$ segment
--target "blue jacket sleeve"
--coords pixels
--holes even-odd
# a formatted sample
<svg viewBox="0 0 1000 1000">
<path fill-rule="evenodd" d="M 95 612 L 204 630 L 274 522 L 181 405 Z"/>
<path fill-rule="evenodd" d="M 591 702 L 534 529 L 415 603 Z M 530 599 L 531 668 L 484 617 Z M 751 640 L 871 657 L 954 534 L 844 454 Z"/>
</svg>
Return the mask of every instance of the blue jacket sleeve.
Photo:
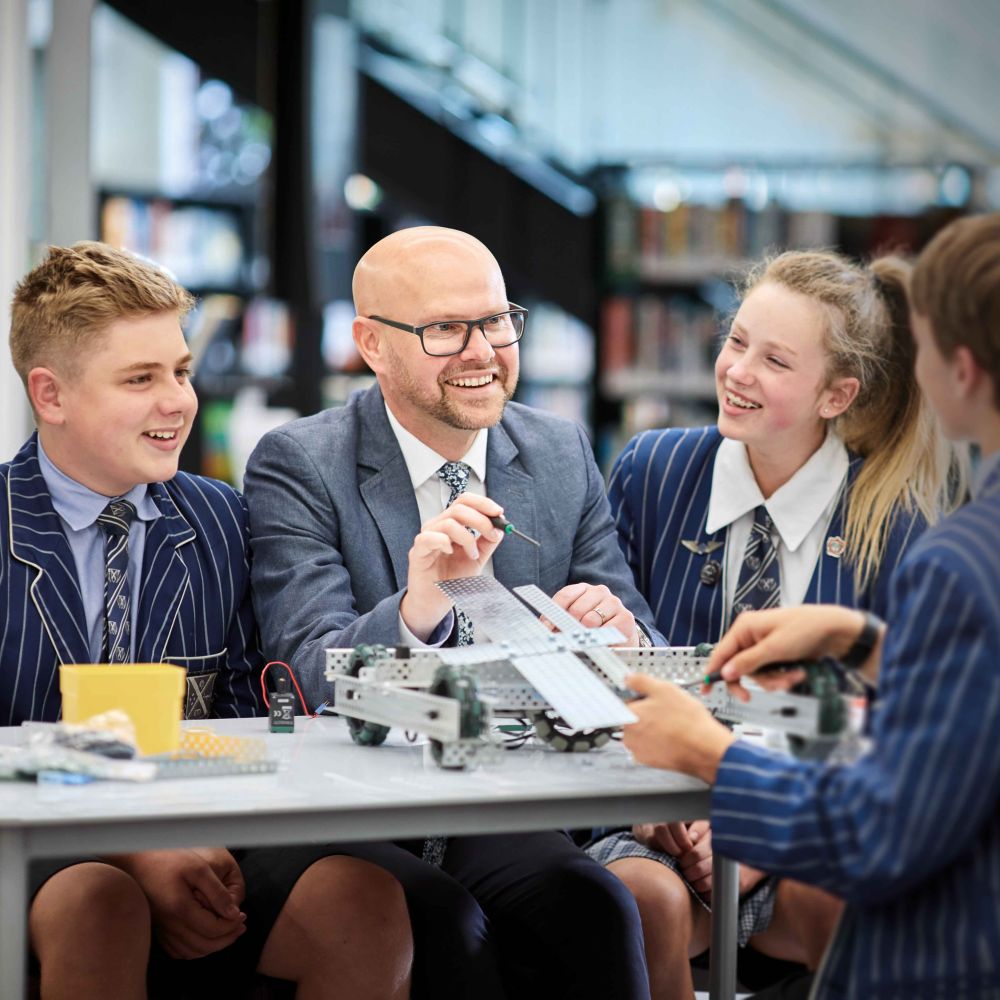
<svg viewBox="0 0 1000 1000">
<path fill-rule="evenodd" d="M 953 533 L 928 545 L 924 538 L 895 577 L 880 679 L 880 702 L 872 725 L 873 750 L 849 767 L 796 761 L 737 741 L 728 751 L 719 770 L 712 803 L 713 847 L 720 852 L 773 872 L 817 884 L 845 898 L 868 903 L 889 900 L 947 866 L 969 849 L 997 808 L 1000 764 L 994 724 L 1000 715 L 1000 678 L 995 661 L 1000 642 L 1000 588 L 976 562 L 973 536 L 956 546 Z"/>
</svg>

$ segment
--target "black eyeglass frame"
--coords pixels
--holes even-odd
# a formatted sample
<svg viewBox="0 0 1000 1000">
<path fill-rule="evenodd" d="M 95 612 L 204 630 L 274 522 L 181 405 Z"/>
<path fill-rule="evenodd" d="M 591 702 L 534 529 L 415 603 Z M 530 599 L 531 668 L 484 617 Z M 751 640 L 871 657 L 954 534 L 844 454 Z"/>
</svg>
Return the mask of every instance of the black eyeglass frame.
<svg viewBox="0 0 1000 1000">
<path fill-rule="evenodd" d="M 508 315 L 521 315 L 523 319 L 520 332 L 517 337 L 505 344 L 490 344 L 495 350 L 511 346 L 519 341 L 523 336 L 527 321 L 528 309 L 508 301 L 509 309 L 499 312 L 494 312 L 480 318 L 471 320 L 439 320 L 418 326 L 403 323 L 375 315 L 367 318 L 371 320 L 402 331 L 411 333 L 418 336 L 424 353 L 432 357 L 448 357 L 462 353 L 467 347 L 474 329 L 478 327 L 489 341 L 483 324 L 492 318 Z M 423 339 L 423 332 L 427 329 L 445 322 L 466 324 L 466 334 L 460 348 L 445 354 L 436 354 L 428 351 Z"/>
</svg>

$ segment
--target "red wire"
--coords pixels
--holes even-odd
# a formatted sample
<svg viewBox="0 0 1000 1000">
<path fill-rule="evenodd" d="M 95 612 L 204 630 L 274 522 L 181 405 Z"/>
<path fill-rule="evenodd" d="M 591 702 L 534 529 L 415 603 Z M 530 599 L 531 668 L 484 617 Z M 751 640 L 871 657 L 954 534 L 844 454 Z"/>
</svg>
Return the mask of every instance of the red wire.
<svg viewBox="0 0 1000 1000">
<path fill-rule="evenodd" d="M 269 669 L 273 666 L 279 666 L 284 668 L 287 672 L 293 684 L 303 710 L 307 717 L 312 718 L 316 718 L 315 713 L 309 712 L 307 705 L 292 668 L 286 663 L 282 661 L 270 661 L 263 668 L 260 679 L 263 698 L 267 708 L 270 708 L 270 704 L 268 694 L 265 683 L 265 677 Z"/>
</svg>

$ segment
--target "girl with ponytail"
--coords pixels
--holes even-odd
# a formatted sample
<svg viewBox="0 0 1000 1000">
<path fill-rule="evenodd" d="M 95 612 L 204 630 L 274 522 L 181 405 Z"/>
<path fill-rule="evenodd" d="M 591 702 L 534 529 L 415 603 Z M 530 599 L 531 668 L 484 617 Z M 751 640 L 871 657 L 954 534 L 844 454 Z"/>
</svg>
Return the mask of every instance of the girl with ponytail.
<svg viewBox="0 0 1000 1000">
<path fill-rule="evenodd" d="M 835 252 L 794 251 L 768 259 L 751 271 L 715 366 L 719 416 L 715 427 L 648 431 L 633 438 L 615 464 L 609 490 L 621 546 L 654 613 L 656 626 L 674 646 L 716 641 L 741 610 L 806 603 L 839 603 L 885 615 L 888 578 L 909 544 L 964 492 L 959 467 L 915 381 L 907 295 L 910 266 L 900 258 L 884 257 L 864 267 Z M 635 894 L 641 911 L 653 999 L 692 996 L 688 958 L 708 946 L 711 874 L 710 829 L 698 824 L 650 824 L 605 835 L 588 851 L 618 875 Z M 842 904 L 820 890 L 741 868 L 740 942 L 771 955 L 816 964 Z"/>
</svg>

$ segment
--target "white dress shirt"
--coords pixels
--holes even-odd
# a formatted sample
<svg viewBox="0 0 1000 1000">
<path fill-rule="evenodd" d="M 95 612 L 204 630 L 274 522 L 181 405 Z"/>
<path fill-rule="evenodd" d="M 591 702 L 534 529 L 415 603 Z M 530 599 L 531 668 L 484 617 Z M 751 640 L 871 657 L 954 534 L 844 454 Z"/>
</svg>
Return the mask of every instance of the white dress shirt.
<svg viewBox="0 0 1000 1000">
<path fill-rule="evenodd" d="M 781 583 L 780 606 L 794 606 L 803 602 L 818 559 L 821 553 L 832 516 L 845 486 L 849 463 L 848 452 L 839 437 L 829 431 L 823 444 L 791 478 L 765 501 L 752 471 L 744 444 L 730 439 L 723 439 L 716 454 L 706 527 L 708 534 L 729 526 L 723 562 L 723 583 L 727 622 L 730 615 L 745 549 L 752 527 L 755 508 L 763 503 L 779 534 L 778 555 Z"/>
<path fill-rule="evenodd" d="M 386 413 L 404 458 L 414 491 L 421 525 L 439 514 L 447 507 L 451 488 L 437 475 L 438 471 L 448 460 L 433 450 L 404 428 L 386 404 Z M 483 428 L 478 431 L 470 447 L 461 460 L 471 468 L 466 492 L 486 496 L 486 462 L 488 429 Z M 407 627 L 400 613 L 399 619 L 400 643 L 412 646 L 439 646 L 450 633 L 454 616 L 452 612 L 441 622 L 428 643 L 422 642 Z M 488 559 L 482 570 L 484 575 L 493 575 L 492 560 Z"/>
</svg>

